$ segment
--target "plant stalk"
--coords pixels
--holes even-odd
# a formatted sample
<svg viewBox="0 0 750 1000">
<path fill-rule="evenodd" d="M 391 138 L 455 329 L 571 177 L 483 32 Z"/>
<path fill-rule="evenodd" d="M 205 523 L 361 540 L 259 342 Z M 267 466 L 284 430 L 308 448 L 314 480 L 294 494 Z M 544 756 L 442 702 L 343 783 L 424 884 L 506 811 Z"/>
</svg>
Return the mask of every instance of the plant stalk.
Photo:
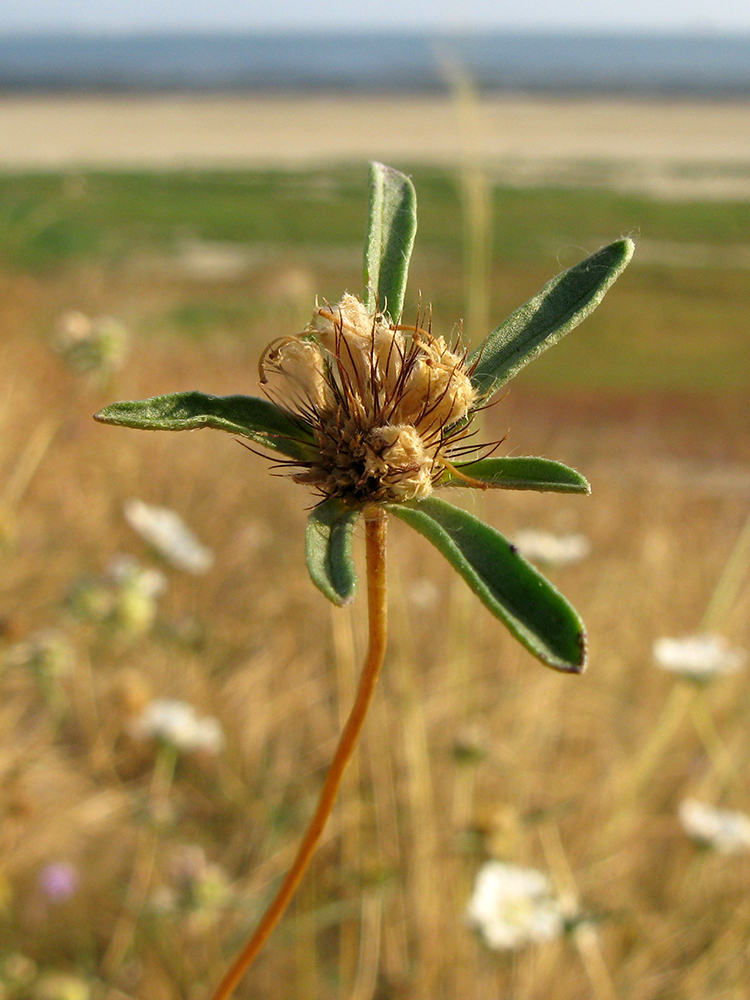
<svg viewBox="0 0 750 1000">
<path fill-rule="evenodd" d="M 309 865 L 334 806 L 343 775 L 357 744 L 375 689 L 384 657 L 387 638 L 386 538 L 387 516 L 380 507 L 365 509 L 367 597 L 368 601 L 368 649 L 354 704 L 342 732 L 322 789 L 316 810 L 299 846 L 295 859 L 276 895 L 266 910 L 255 931 L 226 974 L 214 995 L 212 1000 L 227 1000 L 257 956 L 282 916 Z"/>
</svg>

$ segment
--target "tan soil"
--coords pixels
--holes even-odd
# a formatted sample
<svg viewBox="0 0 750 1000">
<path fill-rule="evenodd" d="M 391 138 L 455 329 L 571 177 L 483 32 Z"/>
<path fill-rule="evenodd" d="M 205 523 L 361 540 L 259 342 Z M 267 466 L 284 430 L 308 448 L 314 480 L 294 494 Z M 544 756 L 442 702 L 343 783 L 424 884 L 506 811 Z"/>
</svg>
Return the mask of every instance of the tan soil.
<svg viewBox="0 0 750 1000">
<path fill-rule="evenodd" d="M 467 111 L 447 97 L 295 97 L 150 95 L 146 96 L 7 97 L 0 99 L 0 170 L 60 168 L 293 167 L 379 159 L 401 165 L 461 163 L 466 156 L 479 155 L 495 177 L 519 183 L 583 183 L 646 191 L 662 196 L 750 197 L 750 101 L 701 102 L 664 100 L 535 98 L 509 95 L 485 99 Z"/>
</svg>

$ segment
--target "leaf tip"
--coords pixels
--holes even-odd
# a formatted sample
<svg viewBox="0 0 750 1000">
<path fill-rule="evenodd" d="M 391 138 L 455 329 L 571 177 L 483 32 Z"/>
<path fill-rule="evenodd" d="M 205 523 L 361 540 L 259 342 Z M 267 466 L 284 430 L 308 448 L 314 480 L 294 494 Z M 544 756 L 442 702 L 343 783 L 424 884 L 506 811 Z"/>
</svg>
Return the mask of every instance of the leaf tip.
<svg viewBox="0 0 750 1000">
<path fill-rule="evenodd" d="M 634 240 L 630 237 L 623 237 L 613 245 L 620 249 L 621 258 L 623 267 L 629 263 L 634 254 L 636 245 Z"/>
<path fill-rule="evenodd" d="M 93 419 L 98 422 L 108 424 L 112 424 L 117 422 L 116 414 L 115 410 L 116 404 L 111 404 L 111 405 L 104 407 L 93 415 Z"/>
<path fill-rule="evenodd" d="M 576 674 L 581 674 L 585 672 L 588 661 L 588 641 L 586 631 L 582 628 L 577 637 L 577 642 L 579 650 L 579 657 L 578 661 L 571 664 L 572 668 L 570 672 Z"/>
</svg>

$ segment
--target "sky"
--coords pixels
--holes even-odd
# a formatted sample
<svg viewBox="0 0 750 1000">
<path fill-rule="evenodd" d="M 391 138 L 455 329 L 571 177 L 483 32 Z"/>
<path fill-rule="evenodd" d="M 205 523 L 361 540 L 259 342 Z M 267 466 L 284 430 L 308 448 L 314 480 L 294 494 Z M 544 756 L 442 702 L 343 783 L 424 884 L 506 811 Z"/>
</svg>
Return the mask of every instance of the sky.
<svg viewBox="0 0 750 1000">
<path fill-rule="evenodd" d="M 321 31 L 369 28 L 396 29 L 543 29 L 720 32 L 750 31 L 750 0 L 657 0 L 628 0 L 628 4 L 608 3 L 604 0 L 445 0 L 239 0 L 115 0 L 0 0 L 0 33 L 65 30 L 107 33 L 144 30 L 269 30 L 316 29 Z"/>
</svg>

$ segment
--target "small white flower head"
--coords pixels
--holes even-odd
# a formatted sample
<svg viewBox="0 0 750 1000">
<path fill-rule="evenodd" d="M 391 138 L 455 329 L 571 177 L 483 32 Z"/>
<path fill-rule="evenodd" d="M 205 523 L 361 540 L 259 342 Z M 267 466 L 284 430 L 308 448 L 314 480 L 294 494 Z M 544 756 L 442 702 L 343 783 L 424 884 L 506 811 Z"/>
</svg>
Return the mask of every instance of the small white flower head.
<svg viewBox="0 0 750 1000">
<path fill-rule="evenodd" d="M 105 316 L 91 318 L 78 311 L 66 311 L 58 317 L 55 328 L 54 347 L 69 367 L 80 373 L 91 371 L 115 371 L 121 368 L 127 356 L 129 344 L 129 335 L 123 325 L 111 317 Z"/>
<path fill-rule="evenodd" d="M 721 853 L 738 853 L 750 851 L 750 816 L 737 811 L 717 809 L 711 805 L 689 797 L 680 804 L 678 812 L 680 821 L 686 833 L 694 840 Z"/>
<path fill-rule="evenodd" d="M 473 893 L 467 909 L 467 917 L 471 925 L 478 929 L 489 947 L 498 950 L 515 950 L 530 944 L 552 940 L 563 932 L 565 925 L 564 913 L 559 899 L 555 896 L 549 879 L 541 872 L 498 861 L 489 861 L 482 866 L 477 875 Z"/>
<path fill-rule="evenodd" d="M 522 529 L 513 536 L 513 543 L 523 556 L 531 561 L 552 567 L 569 565 L 584 559 L 590 554 L 591 546 L 587 537 L 579 533 L 572 533 L 561 535 L 535 529 Z"/>
<path fill-rule="evenodd" d="M 408 501 L 427 497 L 445 469 L 451 450 L 465 435 L 477 398 L 463 354 L 427 329 L 392 325 L 383 314 L 370 315 L 359 298 L 346 294 L 337 305 L 317 305 L 307 329 L 297 337 L 284 338 L 269 345 L 261 360 L 261 380 L 270 399 L 313 429 L 319 454 L 292 475 L 295 481 L 311 485 L 322 497 L 337 497 L 353 504 Z"/>
<path fill-rule="evenodd" d="M 658 667 L 695 681 L 707 681 L 717 676 L 736 672 L 743 667 L 747 659 L 747 652 L 738 648 L 731 648 L 722 636 L 708 634 L 699 634 L 680 638 L 660 638 L 653 644 L 653 657 Z"/>
<path fill-rule="evenodd" d="M 177 568 L 196 575 L 203 574 L 210 569 L 214 561 L 214 555 L 212 551 L 201 544 L 177 513 L 167 508 L 149 505 L 137 499 L 131 499 L 124 504 L 124 512 L 126 519 L 133 529 L 168 562 Z"/>
<path fill-rule="evenodd" d="M 133 736 L 140 739 L 156 739 L 170 745 L 176 750 L 183 752 L 200 750 L 215 754 L 222 750 L 225 740 L 219 720 L 210 716 L 198 716 L 193 706 L 186 702 L 174 699 L 155 699 L 148 704 L 140 715 L 132 721 L 130 731 Z"/>
</svg>

